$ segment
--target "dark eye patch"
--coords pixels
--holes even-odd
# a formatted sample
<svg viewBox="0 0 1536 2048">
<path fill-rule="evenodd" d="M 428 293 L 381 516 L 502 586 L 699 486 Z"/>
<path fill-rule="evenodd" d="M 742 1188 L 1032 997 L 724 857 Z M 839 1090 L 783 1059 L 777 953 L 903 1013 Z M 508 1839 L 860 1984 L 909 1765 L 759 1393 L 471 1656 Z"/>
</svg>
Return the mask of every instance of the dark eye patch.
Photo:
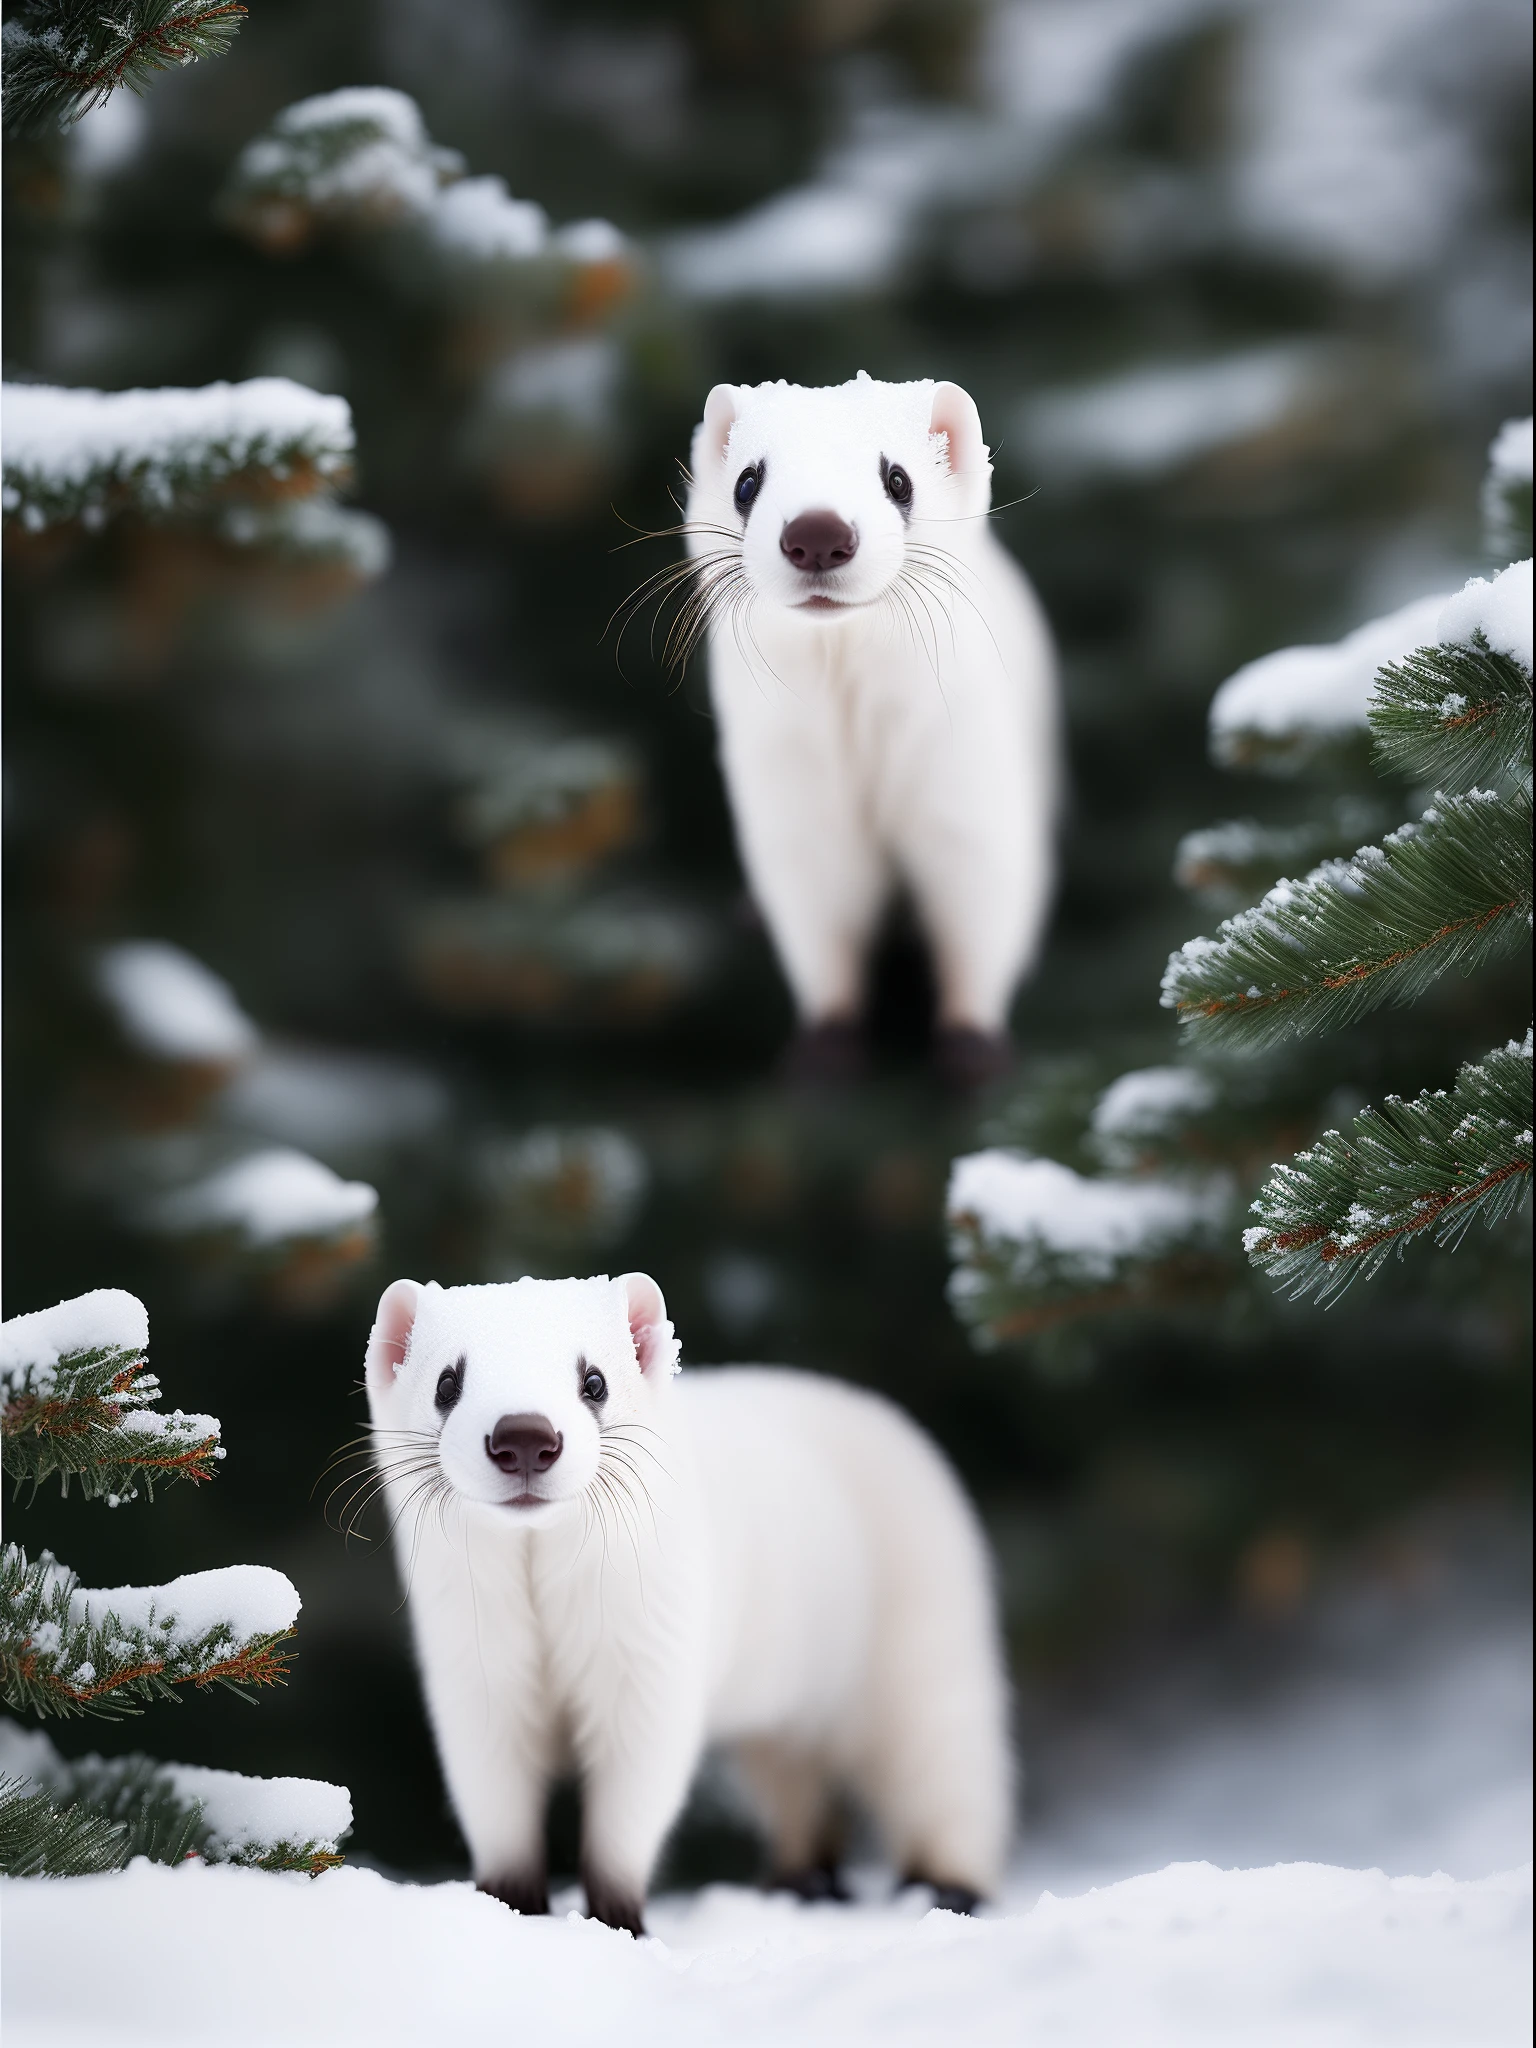
<svg viewBox="0 0 1536 2048">
<path fill-rule="evenodd" d="M 914 487 L 909 473 L 902 466 L 890 463 L 888 459 L 882 456 L 880 465 L 882 481 L 889 497 L 905 515 L 909 512 L 914 494 Z"/>
<path fill-rule="evenodd" d="M 765 462 L 760 462 L 743 470 L 736 481 L 732 499 L 738 512 L 745 521 L 761 489 L 766 467 Z"/>
<path fill-rule="evenodd" d="M 456 1404 L 462 1395 L 467 1360 L 463 1356 L 453 1365 L 446 1368 L 439 1374 L 434 1394 L 435 1407 L 445 1416 Z"/>
</svg>

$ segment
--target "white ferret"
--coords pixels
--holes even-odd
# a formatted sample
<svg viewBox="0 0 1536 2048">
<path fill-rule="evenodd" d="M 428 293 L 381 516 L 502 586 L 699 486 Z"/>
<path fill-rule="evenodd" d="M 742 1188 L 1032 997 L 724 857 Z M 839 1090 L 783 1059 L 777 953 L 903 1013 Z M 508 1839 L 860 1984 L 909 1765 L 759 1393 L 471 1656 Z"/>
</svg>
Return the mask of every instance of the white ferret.
<svg viewBox="0 0 1536 2048">
<path fill-rule="evenodd" d="M 908 890 L 931 949 L 938 988 L 939 1061 L 960 1083 L 986 1078 L 1004 1062 L 1010 999 L 1040 946 L 1051 894 L 1060 769 L 1055 664 L 1049 631 L 1029 581 L 990 528 L 991 464 L 974 401 L 954 383 L 882 383 L 863 375 L 839 387 L 715 386 L 693 437 L 685 530 L 698 584 L 692 620 L 706 620 L 711 691 L 741 858 L 798 1005 L 801 1066 L 830 1072 L 856 1064 L 867 951 L 894 886 Z"/>
<path fill-rule="evenodd" d="M 574 1771 L 583 1788 L 582 1876 L 592 1914 L 639 1933 L 651 1870 L 708 1743 L 732 1748 L 766 1829 L 777 1876 L 813 1894 L 836 1895 L 836 1805 L 848 1793 L 868 1808 L 900 1873 L 961 1911 L 996 1887 L 1010 1830 L 1012 1795 L 1006 1692 L 985 1543 L 959 1484 L 929 1439 L 880 1397 L 815 1375 L 757 1367 L 676 1373 L 677 1345 L 655 1282 L 636 1275 L 446 1288 L 400 1279 L 382 1295 L 366 1361 L 374 1456 L 388 1494 L 425 1696 L 449 1792 L 481 1887 L 523 1911 L 547 1912 L 543 1825 L 551 1781 Z"/>
</svg>

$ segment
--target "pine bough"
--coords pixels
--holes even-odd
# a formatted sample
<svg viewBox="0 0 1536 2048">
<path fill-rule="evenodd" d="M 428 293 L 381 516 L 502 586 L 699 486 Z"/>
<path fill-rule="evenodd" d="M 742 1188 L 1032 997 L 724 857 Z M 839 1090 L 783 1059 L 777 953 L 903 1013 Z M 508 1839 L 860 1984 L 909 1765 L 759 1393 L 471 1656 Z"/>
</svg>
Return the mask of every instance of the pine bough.
<svg viewBox="0 0 1536 2048">
<path fill-rule="evenodd" d="M 122 86 L 143 93 L 157 73 L 227 52 L 248 10 L 236 0 L 119 0 L 109 9 L 98 0 L 24 0 L 5 23 L 3 34 L 5 68 L 4 127 L 7 134 L 71 124 Z"/>
<path fill-rule="evenodd" d="M 33 1559 L 14 1541 L 0 1551 L 0 1697 L 10 1709 L 47 1717 L 121 1718 L 154 1701 L 221 1686 L 244 1697 L 283 1680 L 300 1598 L 283 1574 L 252 1564 L 190 1574 L 157 1586 L 88 1590 L 46 1550 Z M 351 1820 L 345 1792 L 299 1780 L 259 1781 L 132 1758 L 64 1763 L 44 1738 L 0 1722 L 0 1869 L 13 1874 L 66 1874 L 119 1867 L 136 1853 L 174 1860 L 188 1853 L 312 1872 L 328 1867 Z M 157 1411 L 158 1383 L 145 1367 L 149 1328 L 142 1304 L 122 1290 L 101 1290 L 0 1325 L 0 1419 L 6 1476 L 31 1493 L 50 1476 L 115 1506 L 170 1480 L 208 1480 L 223 1454 L 216 1417 Z"/>
<path fill-rule="evenodd" d="M 1432 786 L 1437 795 L 1419 819 L 1364 847 L 1343 833 L 1375 829 L 1370 805 L 1344 798 L 1329 818 L 1281 829 L 1243 822 L 1188 836 L 1178 849 L 1177 878 L 1208 896 L 1237 893 L 1286 860 L 1332 852 L 1299 880 L 1279 879 L 1258 903 L 1172 955 L 1162 989 L 1185 1032 L 1187 1064 L 1128 1073 L 1108 1087 L 1043 1074 L 996 1135 L 1018 1147 L 958 1160 L 951 1184 L 952 1304 L 982 1344 L 1035 1337 L 1071 1320 L 1237 1287 L 1238 1190 L 1315 1125 L 1317 1098 L 1332 1085 L 1304 1043 L 1389 1004 L 1411 1003 L 1451 970 L 1467 974 L 1525 950 L 1531 931 L 1532 749 L 1531 563 L 1524 560 L 1448 599 L 1422 600 L 1325 648 L 1293 649 L 1250 664 L 1215 694 L 1211 719 L 1213 753 L 1230 765 L 1289 768 L 1344 736 L 1368 730 L 1378 771 Z M 1503 1223 L 1528 1201 L 1531 1179 L 1531 1037 L 1463 1066 L 1452 1088 L 1387 1099 L 1268 1171 L 1241 1242 L 1250 1264 L 1289 1293 L 1330 1301 L 1416 1240 L 1454 1249 L 1474 1222 Z M 1531 433 L 1530 421 L 1509 423 L 1495 442 L 1484 504 L 1492 541 L 1529 532 Z"/>
</svg>

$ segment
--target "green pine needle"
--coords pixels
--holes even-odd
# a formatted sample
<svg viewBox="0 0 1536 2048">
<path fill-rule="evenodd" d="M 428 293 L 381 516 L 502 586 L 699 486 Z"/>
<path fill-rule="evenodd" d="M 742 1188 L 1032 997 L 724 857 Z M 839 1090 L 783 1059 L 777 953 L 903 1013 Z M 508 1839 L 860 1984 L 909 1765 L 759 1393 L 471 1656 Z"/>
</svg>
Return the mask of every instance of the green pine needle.
<svg viewBox="0 0 1536 2048">
<path fill-rule="evenodd" d="M 150 1406 L 159 1396 L 159 1383 L 135 1351 L 103 1348 L 62 1358 L 40 1382 L 24 1367 L 0 1381 L 0 1465 L 19 1490 L 57 1476 L 66 1495 L 73 1479 L 88 1499 L 105 1499 L 114 1505 L 142 1490 L 152 1499 L 155 1483 L 186 1479 L 196 1483 L 211 1478 L 222 1454 L 217 1421 L 209 1416 L 158 1413 Z"/>
<path fill-rule="evenodd" d="M 1339 1296 L 1356 1276 L 1373 1274 L 1390 1255 L 1426 1232 L 1442 1247 L 1455 1248 L 1475 1219 L 1491 1226 L 1523 1205 L 1530 1193 L 1532 1161 L 1532 1040 L 1529 1031 L 1523 1043 L 1513 1043 L 1461 1068 L 1452 1091 L 1427 1091 L 1409 1103 L 1395 1097 L 1356 1116 L 1347 1134 L 1332 1131 L 1288 1164 L 1278 1166 L 1252 1206 L 1261 1223 L 1245 1232 L 1244 1246 L 1253 1262 L 1296 1296 L 1311 1294 L 1323 1303 Z"/>
<path fill-rule="evenodd" d="M 0 1874 L 12 1877 L 63 1877 L 94 1874 L 122 1868 L 127 1860 L 127 1830 L 103 1815 L 78 1807 L 58 1808 L 46 1792 L 34 1789 L 26 1779 L 0 1774 Z"/>
<path fill-rule="evenodd" d="M 10 1708 L 43 1716 L 92 1715 L 109 1720 L 140 1712 L 147 1701 L 178 1698 L 178 1686 L 222 1686 L 248 1699 L 250 1689 L 284 1682 L 288 1659 L 277 1647 L 292 1630 L 242 1638 L 230 1622 L 221 1619 L 194 1637 L 183 1638 L 163 1619 L 127 1624 L 109 1612 L 96 1621 L 82 1615 L 74 1599 L 79 1581 L 46 1551 L 31 1563 L 18 1545 L 8 1544 L 0 1555 L 0 1696 Z"/>
<path fill-rule="evenodd" d="M 99 0 L 26 0 L 5 23 L 3 35 L 5 66 L 3 117 L 6 134 L 70 125 L 121 87 L 143 92 L 158 72 L 227 53 L 248 10 L 236 0 L 121 0 L 108 11 Z"/>
<path fill-rule="evenodd" d="M 1377 764 L 1383 771 L 1407 775 L 1452 794 L 1502 781 L 1512 784 L 1530 780 L 1532 758 L 1532 679 L 1511 657 L 1490 651 L 1484 641 L 1478 646 L 1443 645 L 1423 648 L 1380 670 L 1370 714 Z"/>
<path fill-rule="evenodd" d="M 1436 803 L 1417 826 L 1403 827 L 1379 847 L 1364 847 L 1350 860 L 1325 863 L 1300 882 L 1281 882 L 1256 906 L 1223 923 L 1215 939 L 1194 939 L 1172 956 L 1164 977 L 1163 1001 L 1194 1036 L 1257 1051 L 1294 1034 L 1337 1028 L 1381 1004 L 1411 1002 L 1452 967 L 1467 972 L 1528 945 L 1531 907 L 1531 798 L 1528 789 L 1506 795 L 1476 790 Z"/>
</svg>

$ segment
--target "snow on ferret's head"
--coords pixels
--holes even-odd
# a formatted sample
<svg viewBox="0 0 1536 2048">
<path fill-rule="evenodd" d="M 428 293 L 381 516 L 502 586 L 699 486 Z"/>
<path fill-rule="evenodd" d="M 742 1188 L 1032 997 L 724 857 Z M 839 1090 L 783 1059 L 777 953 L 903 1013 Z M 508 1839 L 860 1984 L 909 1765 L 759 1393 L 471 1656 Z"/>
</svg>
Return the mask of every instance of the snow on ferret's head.
<svg viewBox="0 0 1536 2048">
<path fill-rule="evenodd" d="M 960 386 L 941 382 L 885 383 L 862 374 L 846 385 L 808 388 L 781 382 L 750 387 L 715 385 L 693 438 L 689 544 L 697 560 L 736 560 L 753 597 L 813 622 L 898 600 L 904 576 L 915 594 L 942 579 L 943 559 L 990 507 L 991 466 L 976 407 Z"/>
<path fill-rule="evenodd" d="M 459 1500 L 535 1528 L 556 1519 L 599 1481 L 630 1433 L 640 1437 L 677 1368 L 678 1347 L 659 1287 L 644 1274 L 442 1288 L 405 1279 L 394 1282 L 381 1298 L 367 1353 L 366 1376 L 377 1464 L 420 1474 L 422 1455 L 435 1460 L 436 1473 Z M 628 1471 L 645 1470 L 647 1459 L 626 1455 Z"/>
</svg>

